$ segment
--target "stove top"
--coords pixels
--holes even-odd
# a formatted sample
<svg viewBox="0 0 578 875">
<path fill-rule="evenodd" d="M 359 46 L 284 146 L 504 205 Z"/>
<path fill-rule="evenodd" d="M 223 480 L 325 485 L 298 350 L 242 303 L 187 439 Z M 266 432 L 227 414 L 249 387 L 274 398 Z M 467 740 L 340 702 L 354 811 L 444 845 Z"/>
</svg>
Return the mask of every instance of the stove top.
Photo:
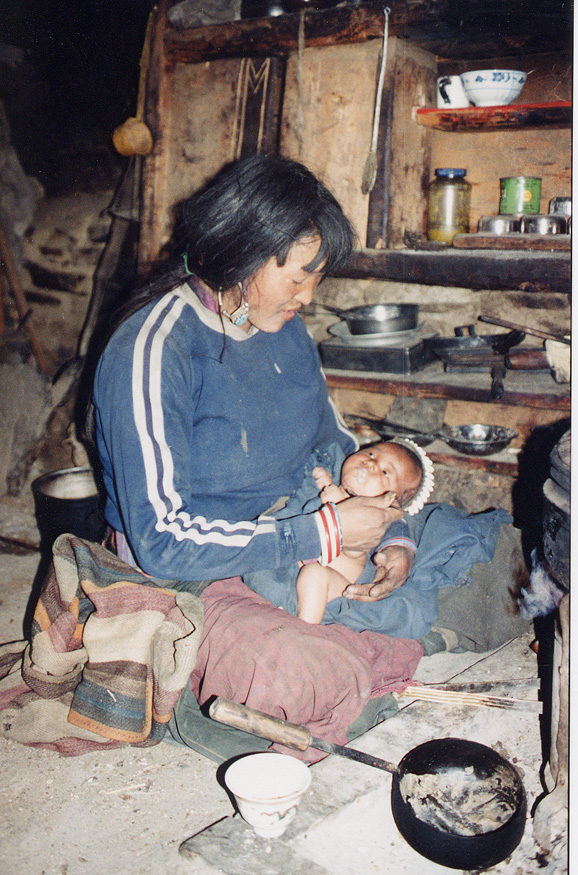
<svg viewBox="0 0 578 875">
<path fill-rule="evenodd" d="M 417 372 L 436 358 L 424 341 L 428 337 L 437 336 L 427 325 L 423 324 L 412 331 L 398 332 L 399 336 L 394 333 L 378 341 L 363 334 L 358 339 L 350 334 L 332 337 L 319 343 L 319 351 L 323 366 L 330 369 L 374 372 L 381 373 L 408 374 Z"/>
</svg>

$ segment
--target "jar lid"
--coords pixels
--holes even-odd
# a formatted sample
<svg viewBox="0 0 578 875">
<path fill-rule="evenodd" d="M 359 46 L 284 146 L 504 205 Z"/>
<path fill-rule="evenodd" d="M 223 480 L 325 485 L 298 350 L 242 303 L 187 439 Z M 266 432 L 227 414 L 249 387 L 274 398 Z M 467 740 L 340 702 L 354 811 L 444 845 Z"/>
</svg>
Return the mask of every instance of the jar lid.
<svg viewBox="0 0 578 875">
<path fill-rule="evenodd" d="M 438 168 L 434 170 L 437 177 L 465 177 L 467 172 L 466 169 L 460 168 Z"/>
</svg>

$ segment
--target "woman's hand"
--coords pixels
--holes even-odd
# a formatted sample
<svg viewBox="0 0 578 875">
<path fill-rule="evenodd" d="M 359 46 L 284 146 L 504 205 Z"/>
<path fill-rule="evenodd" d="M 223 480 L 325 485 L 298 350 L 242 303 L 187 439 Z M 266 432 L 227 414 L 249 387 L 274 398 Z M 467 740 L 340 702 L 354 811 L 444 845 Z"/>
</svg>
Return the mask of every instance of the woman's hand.
<svg viewBox="0 0 578 875">
<path fill-rule="evenodd" d="M 405 583 L 412 569 L 414 557 L 413 551 L 399 545 L 392 545 L 374 555 L 373 560 L 377 568 L 373 582 L 366 584 L 351 584 L 343 592 L 344 597 L 361 602 L 373 602 L 385 598 Z"/>
<path fill-rule="evenodd" d="M 390 492 L 382 496 L 370 498 L 353 497 L 339 503 L 339 515 L 342 533 L 342 549 L 349 550 L 371 552 L 378 546 L 390 524 L 402 517 L 403 513 L 399 507 L 390 506 L 395 499 L 395 494 Z"/>
</svg>

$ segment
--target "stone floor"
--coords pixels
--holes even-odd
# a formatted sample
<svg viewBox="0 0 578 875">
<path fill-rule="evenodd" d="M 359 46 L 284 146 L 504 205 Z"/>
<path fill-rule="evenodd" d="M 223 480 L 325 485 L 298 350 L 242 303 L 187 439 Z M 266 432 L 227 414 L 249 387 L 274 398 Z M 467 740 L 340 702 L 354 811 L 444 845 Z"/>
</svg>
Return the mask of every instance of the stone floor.
<svg viewBox="0 0 578 875">
<path fill-rule="evenodd" d="M 17 872 L 21 875 L 160 875 L 226 873 L 230 875 L 273 875 L 388 873 L 431 875 L 455 872 L 419 856 L 400 835 L 390 814 L 390 774 L 334 755 L 311 767 L 313 780 L 294 821 L 279 840 L 258 839 L 236 813 L 220 781 L 215 764 L 188 749 L 164 742 L 152 749 L 124 748 L 69 759 L 0 739 L 2 762 L 0 785 L 4 816 L 0 820 L 1 873 Z M 534 711 L 414 701 L 402 697 L 398 714 L 355 741 L 351 746 L 396 763 L 414 746 L 432 737 L 464 737 L 493 747 L 519 768 L 528 798 L 528 816 L 524 836 L 512 856 L 490 870 L 498 875 L 564 875 L 568 871 L 566 831 L 554 837 L 551 847 L 544 852 L 532 838 L 532 811 L 543 790 L 540 775 L 543 763 L 539 715 Z M 536 684 L 521 682 L 538 678 L 538 658 L 531 647 L 532 633 L 488 654 L 440 654 L 421 660 L 416 678 L 426 683 L 459 682 L 495 682 L 494 694 L 537 699 Z M 21 555 L 0 552 L 0 643 L 22 637 L 22 621 L 40 557 L 29 550 Z M 28 508 L 12 500 L 0 502 L 0 535 L 35 540 Z M 520 681 L 517 687 L 499 685 L 499 681 Z"/>
</svg>

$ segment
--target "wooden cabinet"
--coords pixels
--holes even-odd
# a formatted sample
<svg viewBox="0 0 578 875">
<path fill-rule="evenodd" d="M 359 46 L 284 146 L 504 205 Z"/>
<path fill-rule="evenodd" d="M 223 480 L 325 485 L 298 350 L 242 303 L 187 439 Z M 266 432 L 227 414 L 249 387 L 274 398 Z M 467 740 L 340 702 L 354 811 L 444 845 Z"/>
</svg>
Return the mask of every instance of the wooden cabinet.
<svg viewBox="0 0 578 875">
<path fill-rule="evenodd" d="M 498 212 L 499 176 L 532 175 L 543 177 L 543 209 L 549 198 L 570 193 L 570 95 L 568 29 L 562 15 L 547 17 L 544 28 L 536 28 L 535 17 L 510 6 L 499 34 L 486 18 L 487 8 L 476 0 L 462 0 L 458 22 L 454 3 L 441 0 L 397 0 L 390 16 L 387 67 L 380 114 L 377 182 L 369 197 L 361 192 L 363 169 L 370 145 L 376 87 L 384 25 L 383 4 L 371 2 L 184 30 L 169 27 L 167 16 L 170 0 L 160 0 L 156 13 L 145 113 L 154 141 L 154 152 L 144 158 L 139 260 L 142 264 L 161 258 L 172 231 L 175 205 L 203 184 L 225 163 L 253 151 L 282 154 L 306 162 L 333 190 L 356 227 L 360 246 L 342 273 L 343 278 L 477 290 L 518 290 L 526 305 L 533 293 L 552 293 L 553 307 L 570 291 L 570 252 L 436 249 L 425 242 L 426 188 L 436 166 L 466 166 L 472 187 L 472 231 L 480 215 Z M 383 414 L 387 397 L 446 398 L 449 424 L 479 420 L 480 410 L 497 425 L 514 419 L 523 438 L 535 424 L 562 419 L 569 411 L 570 393 L 545 374 L 528 378 L 541 391 L 520 387 L 521 375 L 508 375 L 503 401 L 489 405 L 489 376 L 446 375 L 440 363 L 412 376 L 328 373 L 328 382 L 341 410 Z M 434 109 L 436 76 L 478 67 L 497 66 L 498 55 L 503 66 L 534 70 L 521 97 L 532 104 L 481 111 L 474 108 L 448 113 Z M 516 459 L 474 459 L 463 456 L 451 463 L 513 473 Z M 444 449 L 437 458 L 456 457 Z"/>
<path fill-rule="evenodd" d="M 161 0 L 157 11 L 145 115 L 154 138 L 154 152 L 144 159 L 140 262 L 150 262 L 161 256 L 173 226 L 175 204 L 201 185 L 225 163 L 252 149 L 283 154 L 306 162 L 336 194 L 354 223 L 361 246 L 343 275 L 372 277 L 402 282 L 464 287 L 569 292 L 571 255 L 567 252 L 439 252 L 423 247 L 427 185 L 435 166 L 466 166 L 473 186 L 472 231 L 480 215 L 497 212 L 500 175 L 544 176 L 543 201 L 570 190 L 570 128 L 552 138 L 551 124 L 567 125 L 570 109 L 568 101 L 552 99 L 570 86 L 551 77 L 546 106 L 522 116 L 515 107 L 494 112 L 492 125 L 478 125 L 479 111 L 463 110 L 458 123 L 434 111 L 434 83 L 439 69 L 466 67 L 465 56 L 481 67 L 485 44 L 497 52 L 516 44 L 542 51 L 568 52 L 562 18 L 550 17 L 546 28 L 537 33 L 525 15 L 512 12 L 501 36 L 490 41 L 474 8 L 470 31 L 464 17 L 457 32 L 451 5 L 430 0 L 399 0 L 389 18 L 388 60 L 380 116 L 378 179 L 369 197 L 361 192 L 363 169 L 370 144 L 376 79 L 384 25 L 383 6 L 374 2 L 183 30 L 169 27 L 166 15 L 170 0 Z M 539 72 L 529 77 L 532 100 L 539 103 Z M 435 117 L 436 126 L 423 123 Z"/>
</svg>

